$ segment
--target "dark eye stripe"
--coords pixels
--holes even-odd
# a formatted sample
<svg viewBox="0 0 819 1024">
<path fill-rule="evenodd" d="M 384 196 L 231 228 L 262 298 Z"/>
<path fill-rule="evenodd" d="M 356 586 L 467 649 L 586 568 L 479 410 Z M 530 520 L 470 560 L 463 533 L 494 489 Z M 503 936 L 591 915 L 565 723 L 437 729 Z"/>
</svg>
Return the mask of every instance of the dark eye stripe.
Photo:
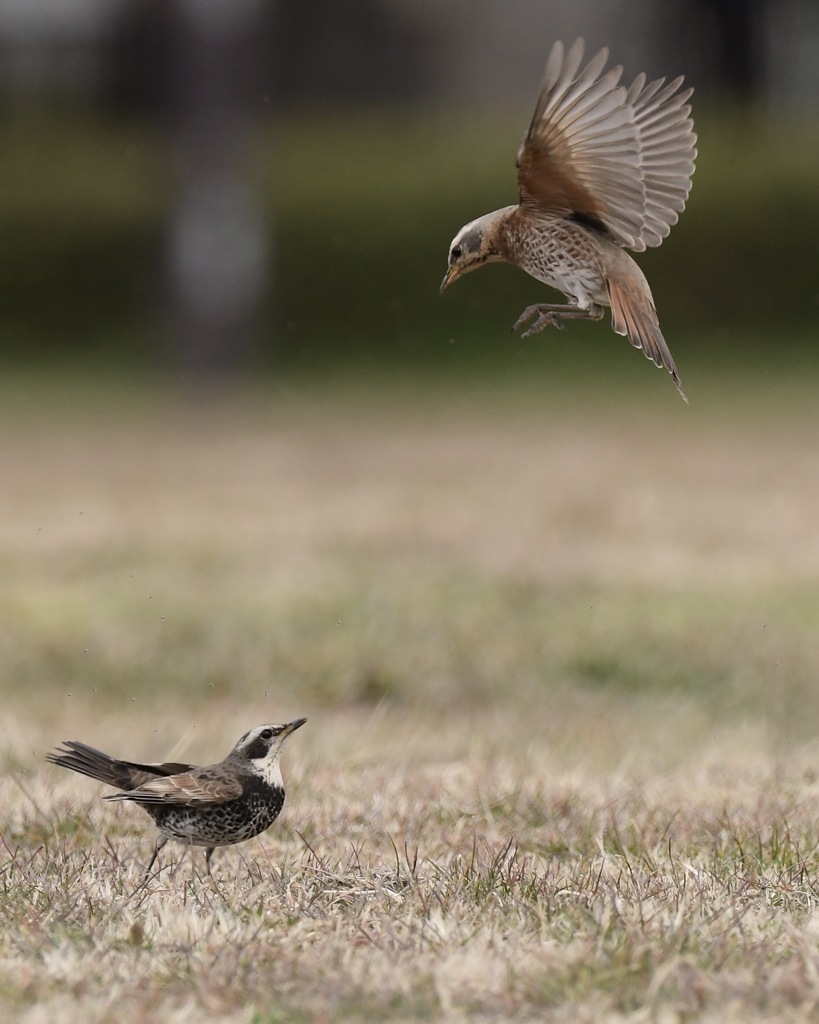
<svg viewBox="0 0 819 1024">
<path fill-rule="evenodd" d="M 264 741 L 260 738 L 256 738 L 250 746 L 245 749 L 245 756 L 250 759 L 265 758 L 269 752 L 269 743 Z"/>
</svg>

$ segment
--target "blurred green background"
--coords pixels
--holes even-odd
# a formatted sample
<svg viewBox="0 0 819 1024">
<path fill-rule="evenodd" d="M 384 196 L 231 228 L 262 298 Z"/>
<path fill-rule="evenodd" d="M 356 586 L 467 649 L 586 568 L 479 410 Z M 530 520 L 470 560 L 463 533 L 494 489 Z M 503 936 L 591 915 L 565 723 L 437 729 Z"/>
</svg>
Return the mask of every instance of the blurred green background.
<svg viewBox="0 0 819 1024">
<path fill-rule="evenodd" d="M 17 44 L 20 67 L 51 61 L 49 73 L 6 73 L 0 172 L 1 289 L 0 359 L 7 364 L 183 368 L 188 372 L 362 373 L 366 368 L 511 372 L 548 350 L 544 371 L 630 373 L 633 355 L 597 324 L 520 343 L 508 331 L 523 306 L 550 293 L 518 271 L 500 266 L 468 278 L 442 298 L 438 293 L 450 239 L 466 220 L 515 200 L 514 153 L 528 119 L 543 59 L 554 38 L 582 33 L 611 44 L 614 60 L 627 59 L 626 80 L 643 68 L 689 73 L 700 153 L 689 206 L 663 247 L 640 256 L 683 377 L 697 366 L 812 366 L 819 291 L 815 276 L 819 230 L 817 95 L 776 65 L 782 47 L 794 67 L 809 27 L 809 5 L 790 4 L 788 17 L 759 3 L 693 5 L 637 4 L 629 26 L 620 25 L 612 5 L 583 5 L 558 17 L 554 4 L 507 3 L 498 48 L 506 66 L 493 57 L 490 15 L 459 26 L 462 4 L 453 3 L 447 17 L 404 4 L 353 3 L 340 23 L 328 3 L 314 6 L 315 25 L 291 3 L 263 7 L 244 1 L 237 24 L 216 25 L 210 38 L 185 4 L 116 5 L 101 29 L 60 47 L 46 31 L 6 37 L 6 53 Z M 230 272 L 243 240 L 221 247 L 203 238 L 205 274 L 227 283 L 223 304 L 200 317 L 170 254 L 184 204 L 219 178 L 244 196 L 237 221 L 215 231 L 252 234 L 245 292 L 232 298 Z M 722 21 L 733 34 L 731 47 L 720 51 Z M 749 68 L 736 58 L 744 43 Z"/>
<path fill-rule="evenodd" d="M 262 208 L 275 230 L 274 273 L 254 322 L 249 366 L 280 370 L 334 370 L 365 360 L 383 367 L 474 362 L 501 365 L 526 348 L 547 345 L 555 358 L 584 328 L 523 343 L 510 339 L 509 328 L 524 305 L 549 293 L 513 268 L 497 267 L 471 277 L 443 297 L 437 294 L 451 237 L 466 220 L 515 199 L 513 156 L 521 115 L 488 123 L 474 115 L 396 120 L 379 114 L 289 118 L 260 128 L 253 164 Z M 162 365 L 170 328 L 161 261 L 168 202 L 167 156 L 161 131 L 146 124 L 113 122 L 72 111 L 66 118 L 32 110 L 6 121 L 0 158 L 3 304 L 0 355 L 6 361 L 30 363 L 106 362 L 126 366 Z M 697 117 L 701 153 L 690 205 L 664 246 L 639 258 L 654 289 L 666 334 L 684 366 L 699 360 L 781 362 L 783 351 L 811 353 L 819 302 L 816 274 L 819 231 L 819 134 L 759 116 L 737 119 L 707 107 Z M 599 325 L 584 332 L 596 351 L 616 346 Z"/>
<path fill-rule="evenodd" d="M 252 693 L 266 716 L 269 680 L 293 682 L 292 716 L 352 693 L 368 706 L 396 693 L 408 702 L 431 687 L 462 703 L 490 691 L 504 707 L 506 687 L 573 685 L 577 677 L 657 694 L 666 686 L 711 700 L 740 691 L 765 716 L 773 664 L 794 664 L 782 730 L 813 727 L 802 700 L 812 674 L 817 558 L 813 525 L 819 170 L 818 92 L 810 42 L 819 38 L 813 4 L 634 2 L 626 24 L 617 4 L 454 1 L 446 6 L 389 0 L 300 3 L 86 3 L 55 27 L 50 5 L 33 4 L 0 14 L 0 140 L 0 352 L 5 498 L 1 523 L 7 690 L 24 704 L 32 691 L 82 694 L 99 713 L 103 677 L 117 693 L 140 680 L 190 707 L 194 695 Z M 685 408 L 668 380 L 603 322 L 522 340 L 509 331 L 524 306 L 552 294 L 515 268 L 494 265 L 439 295 L 450 240 L 465 221 L 516 200 L 514 161 L 549 46 L 580 33 L 635 73 L 688 75 L 700 151 L 690 204 L 662 247 L 640 255 L 692 406 Z M 162 643 L 141 648 L 159 589 L 181 632 L 162 619 Z M 544 597 L 573 613 L 543 655 Z M 608 601 L 620 616 L 595 647 L 595 611 Z M 755 656 L 775 596 L 781 633 Z M 493 608 L 491 629 L 471 613 L 474 602 Z M 684 638 L 670 654 L 666 631 L 679 628 Z M 64 721 L 68 708 L 49 704 L 42 712 Z M 130 640 L 119 645 L 109 612 Z"/>
</svg>

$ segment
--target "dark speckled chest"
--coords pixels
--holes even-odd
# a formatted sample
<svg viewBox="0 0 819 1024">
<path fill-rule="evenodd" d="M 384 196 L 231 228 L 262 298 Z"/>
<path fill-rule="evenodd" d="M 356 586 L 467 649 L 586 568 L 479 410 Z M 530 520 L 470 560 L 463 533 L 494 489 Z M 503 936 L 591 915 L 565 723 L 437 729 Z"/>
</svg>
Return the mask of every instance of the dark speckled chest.
<svg viewBox="0 0 819 1024">
<path fill-rule="evenodd" d="M 283 789 L 272 787 L 256 776 L 249 775 L 243 777 L 243 794 L 235 799 L 211 806 L 140 805 L 152 816 L 161 833 L 171 838 L 195 845 L 211 847 L 234 844 L 251 838 L 266 830 L 277 818 L 284 804 L 285 794 Z"/>
</svg>

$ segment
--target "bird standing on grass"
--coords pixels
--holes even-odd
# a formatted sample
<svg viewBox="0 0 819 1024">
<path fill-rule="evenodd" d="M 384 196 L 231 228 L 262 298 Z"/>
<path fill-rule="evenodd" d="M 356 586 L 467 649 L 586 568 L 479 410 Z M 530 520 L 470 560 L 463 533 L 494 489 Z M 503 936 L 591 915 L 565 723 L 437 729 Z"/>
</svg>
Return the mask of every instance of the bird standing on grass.
<svg viewBox="0 0 819 1024">
<path fill-rule="evenodd" d="M 288 736 L 307 721 L 302 718 L 283 725 L 261 725 L 247 732 L 223 761 L 206 767 L 174 762 L 145 764 L 119 760 L 78 741 L 65 741 L 63 747 L 48 755 L 46 760 L 116 787 L 124 792 L 106 796 L 106 800 L 135 802 L 150 814 L 158 826 L 159 833 L 154 852 L 146 871 L 148 876 L 161 848 L 171 839 L 206 848 L 206 865 L 210 873 L 210 859 L 216 847 L 230 845 L 247 840 L 266 830 L 278 816 L 284 804 L 285 793 L 279 762 L 282 747 Z"/>
<path fill-rule="evenodd" d="M 517 154 L 519 204 L 494 211 L 464 226 L 452 241 L 442 291 L 458 277 L 488 262 L 503 261 L 513 264 L 569 297 L 569 304 L 535 304 L 526 308 L 512 330 L 532 321 L 524 337 L 569 319 L 599 320 L 606 305 L 612 308 L 612 328 L 659 366 L 666 367 L 685 400 L 677 368 L 662 334 L 650 288 L 641 269 L 623 249 L 641 250 L 660 245 L 684 208 L 690 190 L 696 152 L 689 100 L 693 89 L 680 90 L 684 78 L 648 82 L 641 73 L 628 88 L 620 85 L 622 66 L 603 72 L 609 52 L 603 48 L 581 69 L 585 44 L 580 38 L 567 51 L 559 41 L 552 47 L 531 124 Z"/>
</svg>

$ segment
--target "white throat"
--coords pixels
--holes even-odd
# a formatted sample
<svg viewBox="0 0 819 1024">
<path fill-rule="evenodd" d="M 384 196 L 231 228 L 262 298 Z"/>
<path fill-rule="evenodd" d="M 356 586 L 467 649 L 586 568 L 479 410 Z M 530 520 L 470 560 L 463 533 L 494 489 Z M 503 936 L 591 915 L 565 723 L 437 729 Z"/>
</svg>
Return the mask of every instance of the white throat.
<svg viewBox="0 0 819 1024">
<path fill-rule="evenodd" d="M 253 762 L 255 766 L 257 774 L 269 785 L 276 788 L 284 788 L 283 783 L 283 779 L 279 764 L 280 753 L 278 751 L 273 758 L 262 760 L 257 760 Z"/>
</svg>

